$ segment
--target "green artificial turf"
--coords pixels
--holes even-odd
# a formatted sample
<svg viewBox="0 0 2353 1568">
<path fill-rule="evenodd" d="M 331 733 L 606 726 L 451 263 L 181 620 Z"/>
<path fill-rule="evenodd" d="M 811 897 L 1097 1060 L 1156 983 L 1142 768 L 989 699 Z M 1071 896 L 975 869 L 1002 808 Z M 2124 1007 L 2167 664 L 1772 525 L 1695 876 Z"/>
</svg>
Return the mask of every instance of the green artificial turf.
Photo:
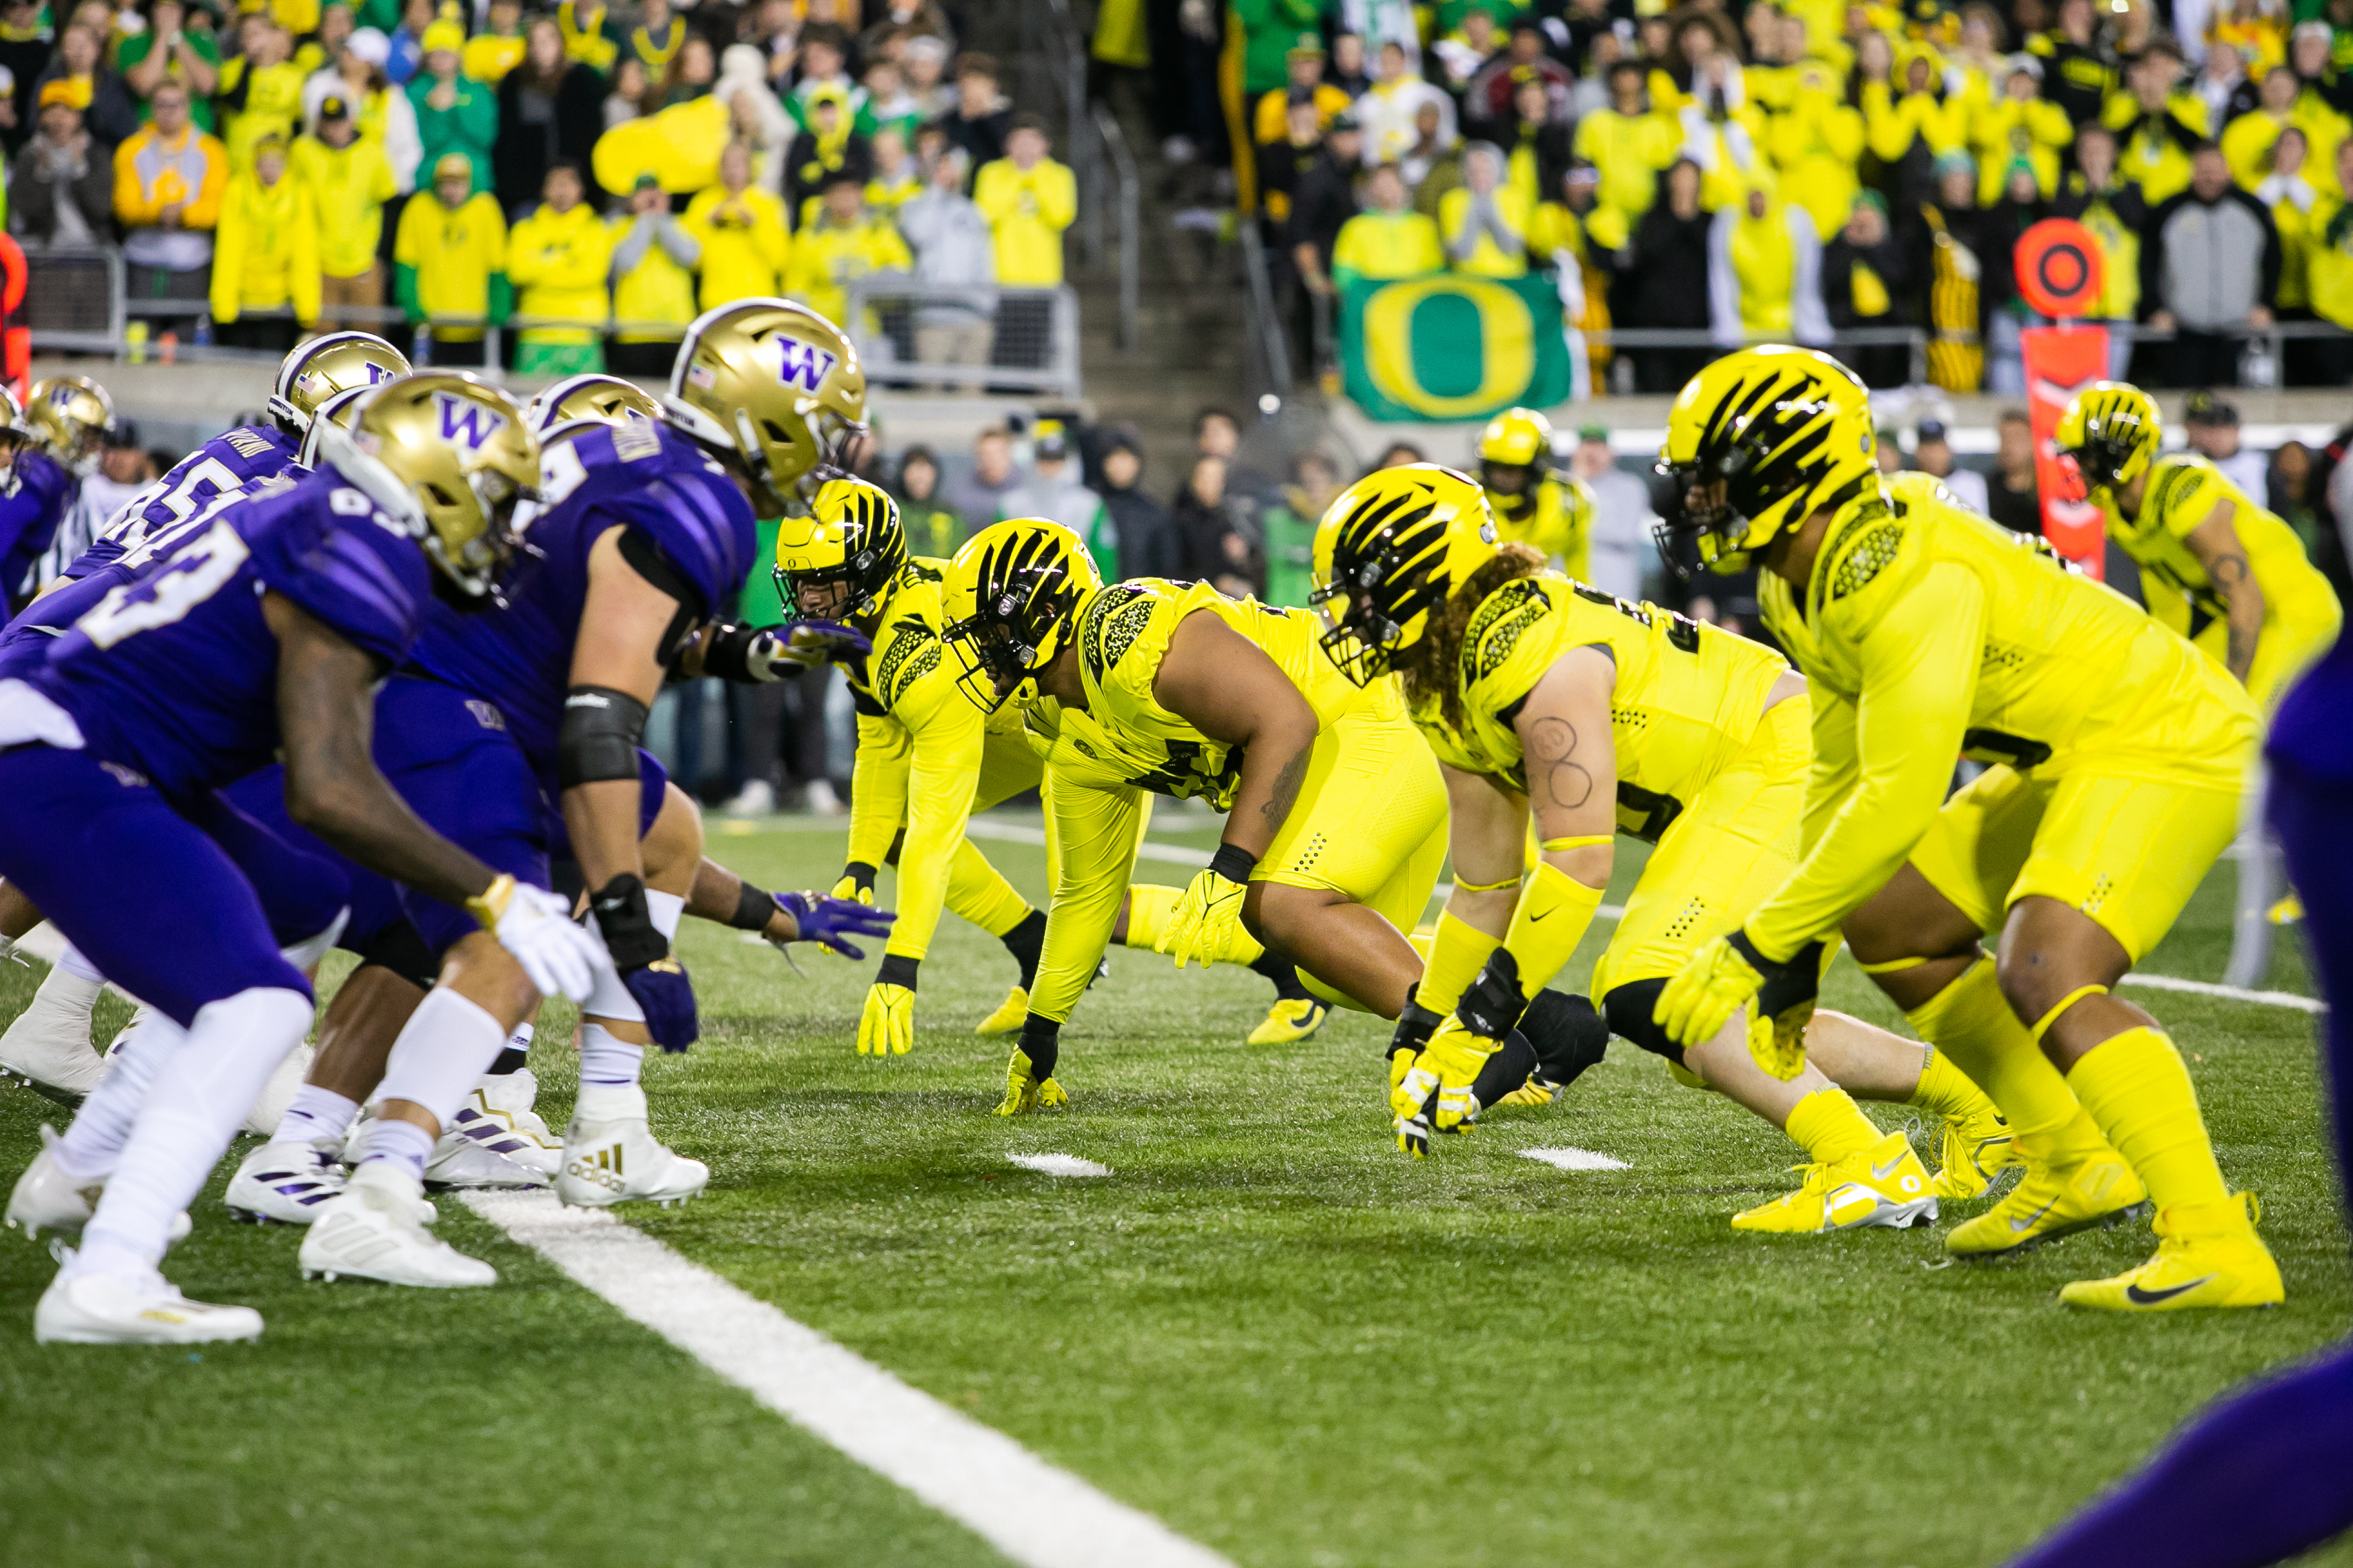
<svg viewBox="0 0 2353 1568">
<path fill-rule="evenodd" d="M 1947 1268 L 1937 1230 L 1780 1239 L 1736 1235 L 1725 1216 L 1792 1184 L 1793 1145 L 1725 1101 L 1671 1086 L 1661 1064 L 1620 1044 L 1556 1107 L 1504 1113 L 1414 1164 L 1385 1137 L 1378 1023 L 1344 1015 L 1302 1047 L 1244 1047 L 1269 989 L 1246 971 L 1187 972 L 1124 950 L 1063 1034 L 1067 1112 L 996 1120 L 1006 1045 L 969 1033 L 1014 976 L 1001 948 L 950 918 L 924 965 L 914 1055 L 880 1064 L 850 1048 L 870 967 L 802 951 L 806 979 L 736 933 L 691 923 L 681 946 L 703 999 L 705 1040 L 649 1070 L 658 1131 L 713 1167 L 703 1201 L 628 1215 L 648 1234 L 1241 1564 L 1965 1564 L 1998 1562 L 2122 1473 L 2206 1398 L 2345 1331 L 2347 1240 L 2316 1106 L 2310 1017 L 2286 1010 L 2140 990 L 2191 1060 L 2227 1174 L 2260 1193 L 2290 1298 L 2278 1311 L 2118 1321 L 2063 1311 L 2058 1285 L 2132 1264 L 2153 1245 L 2146 1226 L 2080 1237 L 2012 1263 Z M 979 1542 L 773 1416 L 445 1200 L 444 1231 L 503 1270 L 501 1289 L 444 1297 L 295 1279 L 293 1234 L 226 1226 L 213 1197 L 169 1269 L 193 1294 L 254 1303 L 271 1321 L 259 1345 L 186 1352 L 33 1347 L 27 1324 L 48 1262 L 10 1234 L 0 1247 L 0 1556 L 30 1563 L 460 1563 L 620 1564 L 990 1561 Z M 738 835 L 713 822 L 712 853 L 767 886 L 828 886 L 842 854 L 839 830 L 787 823 Z M 2231 874 L 2221 870 L 2148 969 L 2215 980 L 2228 942 Z M 573 1091 L 566 1018 L 552 1009 L 533 1059 L 557 1124 Z M 46 1102 L 0 1094 L 0 1167 L 21 1167 Z M 1101 1161 L 1109 1179 L 1047 1178 L 1008 1164 L 1008 1153 L 1049 1152 Z M 1567 1144 L 1613 1154 L 1629 1171 L 1564 1173 L 1518 1153 Z M 1896 1026 L 1894 1014 L 1842 963 L 1825 1001 Z M 1042 851 L 991 840 L 984 847 L 1026 889 L 1040 887 Z M 0 1016 L 20 1006 L 32 976 L 0 965 Z M 1164 813 L 1160 837 L 1206 847 L 1198 820 Z M 2300 958 L 2284 951 L 2271 983 L 2304 990 Z M 1184 867 L 1146 863 L 1141 876 L 1180 883 Z"/>
</svg>

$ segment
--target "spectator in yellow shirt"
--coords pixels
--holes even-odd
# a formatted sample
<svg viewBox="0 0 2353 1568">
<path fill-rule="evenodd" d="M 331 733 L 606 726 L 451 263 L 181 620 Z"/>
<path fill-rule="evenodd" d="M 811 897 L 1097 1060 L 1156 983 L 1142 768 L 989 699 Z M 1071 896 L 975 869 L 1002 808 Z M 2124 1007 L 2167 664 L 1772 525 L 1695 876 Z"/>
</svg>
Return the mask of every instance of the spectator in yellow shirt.
<svg viewBox="0 0 2353 1568">
<path fill-rule="evenodd" d="M 383 226 L 383 206 L 396 192 L 396 183 L 381 142 L 361 136 L 342 94 L 332 94 L 322 102 L 316 134 L 298 140 L 290 154 L 291 174 L 309 189 L 318 218 L 322 325 L 329 330 L 348 326 L 372 331 L 379 329 L 377 321 L 337 316 L 335 306 L 377 308 L 384 303 L 383 274 L 378 256 Z"/>
<path fill-rule="evenodd" d="M 683 226 L 702 247 L 701 303 L 705 310 L 743 298 L 777 295 L 792 246 L 786 227 L 784 208 L 776 197 L 752 183 L 750 153 L 742 142 L 730 142 L 720 154 L 718 184 L 702 191 L 690 203 Z"/>
<path fill-rule="evenodd" d="M 216 104 L 227 112 L 223 134 L 233 169 L 249 168 L 254 146 L 264 135 L 275 132 L 282 139 L 291 137 L 300 122 L 305 72 L 291 61 L 292 39 L 283 26 L 267 14 L 248 15 L 239 25 L 244 53 L 221 67 Z"/>
<path fill-rule="evenodd" d="M 321 303 L 318 216 L 310 187 L 290 176 L 284 140 L 269 133 L 255 144 L 253 168 L 231 177 L 221 207 L 209 300 L 221 343 L 283 354 L 294 345 L 297 321 L 305 329 L 316 325 Z M 239 320 L 245 310 L 277 310 L 291 303 L 295 319 Z"/>
<path fill-rule="evenodd" d="M 617 331 L 607 352 L 609 368 L 620 374 L 650 377 L 665 376 L 673 365 L 677 342 L 697 313 L 694 270 L 702 260 L 702 246 L 670 211 L 669 199 L 656 174 L 639 174 L 626 207 L 609 221 L 613 316 L 617 321 L 675 323 L 678 332 Z"/>
<path fill-rule="evenodd" d="M 1681 138 L 1672 120 L 1651 112 L 1644 100 L 1647 68 L 1638 59 L 1621 58 L 1609 66 L 1607 79 L 1611 106 L 1588 113 L 1577 127 L 1572 148 L 1577 156 L 1592 163 L 1601 175 L 1598 204 L 1620 213 L 1630 225 L 1646 212 L 1656 195 L 1659 174 L 1674 161 Z"/>
<path fill-rule="evenodd" d="M 469 79 L 494 87 L 525 58 L 526 43 L 522 31 L 522 8 L 520 0 L 491 0 L 487 10 L 487 26 L 466 42 L 460 55 L 461 70 Z"/>
<path fill-rule="evenodd" d="M 1294 101 L 1313 102 L 1317 111 L 1318 131 L 1325 129 L 1336 115 L 1349 107 L 1351 100 L 1347 91 L 1324 81 L 1326 52 L 1317 31 L 1300 31 L 1286 54 L 1286 85 L 1261 94 L 1253 109 L 1253 142 L 1263 144 L 1278 143 L 1286 138 L 1288 104 Z"/>
<path fill-rule="evenodd" d="M 864 191 L 867 208 L 879 216 L 893 218 L 903 205 L 923 192 L 923 171 L 908 147 L 905 133 L 898 127 L 887 126 L 876 132 L 871 142 L 874 167 Z"/>
<path fill-rule="evenodd" d="M 1489 278 L 1517 278 L 1527 273 L 1526 237 L 1531 207 L 1525 193 L 1505 181 L 1505 161 L 1499 148 L 1483 142 L 1471 143 L 1464 152 L 1464 184 L 1446 193 L 1440 203 L 1439 225 L 1449 264 L 1457 271 Z"/>
<path fill-rule="evenodd" d="M 1377 165 L 1367 178 L 1366 194 L 1372 207 L 1347 220 L 1339 229 L 1335 244 L 1332 265 L 1335 282 L 1343 289 L 1359 279 L 1378 281 L 1407 278 L 1445 269 L 1446 261 L 1438 225 L 1427 216 L 1411 210 L 1403 176 L 1394 163 Z"/>
<path fill-rule="evenodd" d="M 2292 69 L 2268 72 L 2258 89 L 2260 106 L 2231 121 L 2221 134 L 2220 144 L 2236 182 L 2253 191 L 2273 173 L 2274 145 L 2291 124 L 2302 130 L 2308 148 L 2305 173 L 2316 189 L 2335 193 L 2335 149 L 2353 130 L 2353 123 L 2314 95 L 2301 95 L 2302 84 Z"/>
<path fill-rule="evenodd" d="M 2159 37 L 2128 69 L 2129 90 L 2110 96 L 2103 113 L 2103 122 L 2118 134 L 2120 168 L 2126 182 L 2138 184 L 2144 199 L 2152 209 L 2189 184 L 2192 153 L 2210 134 L 2206 104 L 2193 94 L 2176 90 L 2182 62 L 2179 48 L 2168 38 Z"/>
<path fill-rule="evenodd" d="M 1033 113 L 1016 114 L 1006 140 L 1006 157 L 982 165 L 976 177 L 973 198 L 992 225 L 997 275 L 999 285 L 1013 288 L 1055 287 L 1063 281 L 1062 234 L 1076 216 L 1076 187 L 1072 170 L 1049 157 L 1049 142 L 1042 121 Z"/>
<path fill-rule="evenodd" d="M 512 288 L 506 274 L 506 226 L 495 197 L 486 191 L 470 195 L 473 169 L 462 154 L 448 154 L 435 166 L 431 191 L 415 195 L 402 209 L 395 247 L 396 298 L 412 322 L 427 323 L 436 317 L 483 317 L 501 324 L 512 311 Z M 482 329 L 478 326 L 434 326 L 432 363 L 445 364 L 481 363 Z"/>
<path fill-rule="evenodd" d="M 786 276 L 786 293 L 847 330 L 847 288 L 852 280 L 878 271 L 911 272 L 914 262 L 905 242 L 887 219 L 871 216 L 864 206 L 861 183 L 853 175 L 842 172 L 830 177 L 822 190 L 819 217 L 796 236 Z"/>
<path fill-rule="evenodd" d="M 114 153 L 114 210 L 125 231 L 126 292 L 135 315 L 139 300 L 206 300 L 220 203 L 227 184 L 228 157 L 219 139 L 195 131 L 191 123 L 189 93 L 184 85 L 167 79 L 153 91 L 150 123 L 120 145 Z"/>
<path fill-rule="evenodd" d="M 507 271 L 510 284 L 520 291 L 517 305 L 520 315 L 580 322 L 575 326 L 533 326 L 521 329 L 515 362 L 517 374 L 562 377 L 605 369 L 599 329 L 610 314 L 607 283 L 613 241 L 606 225 L 585 201 L 585 179 L 576 166 L 561 160 L 550 167 L 543 185 L 543 205 L 513 226 L 507 239 Z"/>
</svg>

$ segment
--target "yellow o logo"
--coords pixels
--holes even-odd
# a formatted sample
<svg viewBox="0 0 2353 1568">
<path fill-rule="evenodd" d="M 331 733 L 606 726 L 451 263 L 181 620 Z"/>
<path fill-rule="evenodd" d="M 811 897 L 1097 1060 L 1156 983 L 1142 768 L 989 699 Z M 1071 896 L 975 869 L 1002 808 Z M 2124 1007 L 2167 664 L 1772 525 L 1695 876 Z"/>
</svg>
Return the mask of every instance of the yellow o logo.
<svg viewBox="0 0 2353 1568">
<path fill-rule="evenodd" d="M 1375 292 L 1366 304 L 1363 331 L 1366 368 L 1377 391 L 1392 401 L 1430 419 L 1464 419 L 1481 416 L 1521 400 L 1535 372 L 1535 319 L 1519 294 L 1489 280 L 1455 276 L 1436 276 L 1390 284 Z M 1465 355 L 1476 353 L 1475 375 L 1451 374 Z M 1427 384 L 1423 368 L 1436 372 L 1437 388 Z"/>
</svg>

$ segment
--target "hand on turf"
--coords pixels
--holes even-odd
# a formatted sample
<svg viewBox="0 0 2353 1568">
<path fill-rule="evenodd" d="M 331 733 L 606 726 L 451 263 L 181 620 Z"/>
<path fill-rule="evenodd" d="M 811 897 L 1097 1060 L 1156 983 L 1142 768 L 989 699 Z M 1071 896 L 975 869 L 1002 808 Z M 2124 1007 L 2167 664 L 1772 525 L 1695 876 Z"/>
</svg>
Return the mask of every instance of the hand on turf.
<svg viewBox="0 0 2353 1568">
<path fill-rule="evenodd" d="M 857 1054 L 881 1058 L 890 1055 L 906 1055 L 913 1047 L 915 991 L 902 985 L 878 981 L 871 987 L 865 1000 L 859 1026 Z"/>
<path fill-rule="evenodd" d="M 1156 945 L 1157 952 L 1173 956 L 1180 971 L 1189 961 L 1209 968 L 1216 956 L 1227 952 L 1233 934 L 1239 928 L 1248 884 L 1231 880 L 1215 868 L 1205 868 L 1190 881 L 1176 903 Z"/>
<path fill-rule="evenodd" d="M 699 1019 L 691 982 L 677 957 L 668 954 L 648 964 L 620 972 L 623 984 L 644 1014 L 645 1026 L 655 1043 L 667 1052 L 684 1052 L 699 1036 Z"/>
<path fill-rule="evenodd" d="M 512 882 L 493 913 L 491 928 L 498 942 L 515 958 L 542 996 L 563 995 L 575 1002 L 585 1001 L 592 990 L 601 953 L 596 938 L 573 921 L 570 902 L 555 893 Z"/>
<path fill-rule="evenodd" d="M 1766 978 L 1726 937 L 1718 937 L 1700 948 L 1662 990 L 1652 1017 L 1676 1044 L 1687 1047 L 1700 1046 L 1714 1038 L 1734 1016 L 1751 1006 Z"/>
<path fill-rule="evenodd" d="M 871 905 L 839 897 L 820 897 L 813 892 L 776 893 L 777 905 L 794 919 L 798 932 L 795 940 L 818 942 L 829 951 L 847 958 L 863 960 L 864 951 L 846 939 L 851 936 L 871 937 L 886 935 L 895 919 L 895 911 L 872 909 Z"/>
<path fill-rule="evenodd" d="M 877 868 L 870 865 L 853 862 L 845 867 L 842 876 L 830 890 L 830 898 L 853 901 L 871 908 L 875 901 L 873 889 Z"/>
</svg>

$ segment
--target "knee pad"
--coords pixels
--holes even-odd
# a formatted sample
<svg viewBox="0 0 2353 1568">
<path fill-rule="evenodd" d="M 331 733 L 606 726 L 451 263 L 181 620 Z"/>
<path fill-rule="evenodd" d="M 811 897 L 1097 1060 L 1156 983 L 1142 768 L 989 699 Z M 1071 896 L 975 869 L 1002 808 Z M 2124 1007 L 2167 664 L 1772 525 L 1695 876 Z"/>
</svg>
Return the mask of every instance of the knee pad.
<svg viewBox="0 0 2353 1568">
<path fill-rule="evenodd" d="M 1604 1058 L 1610 1031 L 1588 998 L 1546 988 L 1532 1000 L 1519 1025 L 1534 1049 L 1544 1078 L 1565 1086 Z"/>
<path fill-rule="evenodd" d="M 1612 1034 L 1627 1039 L 1642 1049 L 1665 1058 L 1672 1068 L 1683 1069 L 1683 1051 L 1653 1019 L 1653 1011 L 1668 980 L 1663 976 L 1633 981 L 1613 987 L 1603 999 L 1602 1013 Z"/>
</svg>

